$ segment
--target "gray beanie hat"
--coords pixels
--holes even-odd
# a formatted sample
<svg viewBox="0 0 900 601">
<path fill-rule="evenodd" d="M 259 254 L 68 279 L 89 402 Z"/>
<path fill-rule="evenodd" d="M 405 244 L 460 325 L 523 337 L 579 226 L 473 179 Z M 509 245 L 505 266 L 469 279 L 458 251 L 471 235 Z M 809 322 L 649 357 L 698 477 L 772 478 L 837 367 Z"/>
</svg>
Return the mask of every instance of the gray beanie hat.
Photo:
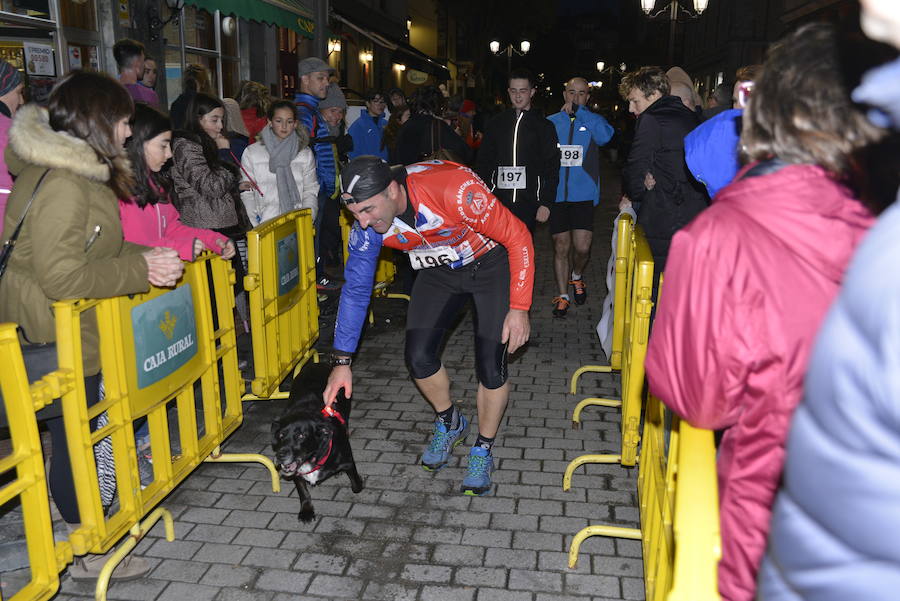
<svg viewBox="0 0 900 601">
<path fill-rule="evenodd" d="M 333 82 L 328 85 L 326 97 L 320 101 L 318 106 L 319 110 L 334 107 L 342 108 L 346 113 L 348 106 L 345 97 L 339 86 Z"/>
</svg>

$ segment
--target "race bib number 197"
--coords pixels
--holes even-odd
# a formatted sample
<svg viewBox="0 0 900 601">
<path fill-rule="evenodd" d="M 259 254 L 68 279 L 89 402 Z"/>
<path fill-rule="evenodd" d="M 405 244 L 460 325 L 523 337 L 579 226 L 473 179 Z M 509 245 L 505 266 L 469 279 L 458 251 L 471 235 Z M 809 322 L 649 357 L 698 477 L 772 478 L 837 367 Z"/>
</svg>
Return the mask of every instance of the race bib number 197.
<svg viewBox="0 0 900 601">
<path fill-rule="evenodd" d="M 416 270 L 451 264 L 459 259 L 457 252 L 451 247 L 445 246 L 412 250 L 407 251 L 412 268 Z"/>
<path fill-rule="evenodd" d="M 498 180 L 497 187 L 501 189 L 526 189 L 526 166 L 498 166 Z"/>
<path fill-rule="evenodd" d="M 560 163 L 562 167 L 570 167 L 581 166 L 583 162 L 583 147 L 580 145 L 560 145 L 561 157 L 561 161 Z"/>
</svg>

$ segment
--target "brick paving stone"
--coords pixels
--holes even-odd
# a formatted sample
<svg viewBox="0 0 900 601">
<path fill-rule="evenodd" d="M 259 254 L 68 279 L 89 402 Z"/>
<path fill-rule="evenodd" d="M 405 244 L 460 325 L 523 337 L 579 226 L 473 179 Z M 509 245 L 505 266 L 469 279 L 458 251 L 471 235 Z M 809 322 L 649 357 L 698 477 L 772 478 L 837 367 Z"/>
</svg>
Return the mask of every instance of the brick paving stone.
<svg viewBox="0 0 900 601">
<path fill-rule="evenodd" d="M 630 600 L 643 600 L 645 597 L 645 584 L 643 578 L 622 578 L 622 582 L 623 598 Z"/>
<path fill-rule="evenodd" d="M 332 517 L 320 517 L 317 525 L 315 529 L 317 533 L 322 533 L 360 535 L 366 527 L 366 522 L 363 520 Z"/>
<path fill-rule="evenodd" d="M 418 593 L 418 587 L 410 585 L 405 585 L 397 583 L 391 583 L 387 584 L 376 582 L 370 582 L 363 591 L 361 599 L 368 601 L 416 601 Z"/>
<path fill-rule="evenodd" d="M 300 553 L 294 565 L 294 569 L 309 572 L 339 575 L 343 573 L 349 562 L 348 558 L 338 555 L 332 555 L 310 552 Z"/>
<path fill-rule="evenodd" d="M 331 597 L 339 597 L 343 596 L 356 597 L 363 587 L 363 583 L 353 578 L 323 574 L 317 574 L 313 579 L 307 591 L 308 594 L 327 595 Z"/>
<path fill-rule="evenodd" d="M 213 524 L 221 524 L 223 520 L 227 517 L 230 512 L 229 510 L 204 507 L 191 507 L 182 515 L 181 519 L 189 522 Z"/>
<path fill-rule="evenodd" d="M 534 597 L 533 593 L 525 591 L 513 591 L 502 589 L 479 587 L 476 599 L 476 601 L 533 601 Z"/>
<path fill-rule="evenodd" d="M 235 539 L 236 543 L 249 545 L 253 547 L 278 548 L 286 535 L 286 532 L 266 529 L 250 528 L 243 528 Z"/>
<path fill-rule="evenodd" d="M 107 598 L 116 601 L 120 600 L 125 601 L 149 601 L 157 598 L 159 594 L 168 584 L 168 582 L 154 579 L 147 578 L 135 581 L 125 582 L 112 581 L 107 594 Z M 84 597 L 94 600 L 94 586 L 88 585 L 91 592 Z M 66 583 L 77 584 L 69 579 Z M 55 597 L 54 601 L 60 598 Z"/>
<path fill-rule="evenodd" d="M 513 541 L 512 545 L 514 549 L 523 549 L 546 550 L 557 551 L 562 550 L 563 538 L 561 534 L 551 533 L 527 532 L 514 532 Z"/>
<path fill-rule="evenodd" d="M 240 564 L 242 559 L 246 556 L 251 547 L 244 545 L 209 543 L 205 543 L 197 552 L 194 557 L 194 560 L 211 562 Z"/>
<path fill-rule="evenodd" d="M 456 569 L 453 580 L 454 583 L 479 587 L 496 587 L 501 588 L 506 586 L 507 576 L 507 570 L 498 568 L 472 567 L 461 567 Z"/>
<path fill-rule="evenodd" d="M 533 569 L 536 566 L 537 552 L 532 550 L 487 548 L 484 565 L 511 568 Z"/>
<path fill-rule="evenodd" d="M 481 547 L 474 547 L 452 544 L 437 544 L 434 549 L 433 560 L 436 564 L 443 565 L 470 565 L 479 566 L 484 564 L 485 549 Z"/>
<path fill-rule="evenodd" d="M 313 575 L 306 572 L 293 571 L 276 569 L 267 569 L 260 574 L 254 588 L 275 591 L 280 591 L 297 594 L 306 589 Z"/>
<path fill-rule="evenodd" d="M 183 559 L 191 559 L 203 545 L 199 542 L 177 540 L 170 542 L 163 539 L 155 542 L 149 550 L 144 553 L 144 555 L 168 558 Z"/>
<path fill-rule="evenodd" d="M 620 593 L 620 584 L 618 578 L 610 576 L 603 576 L 576 574 L 565 574 L 566 591 L 571 592 L 612 597 L 618 597 Z"/>
<path fill-rule="evenodd" d="M 223 543 L 231 542 L 239 534 L 240 529 L 236 527 L 206 524 L 198 524 L 192 528 L 190 532 L 184 537 L 187 540 L 206 542 Z"/>
<path fill-rule="evenodd" d="M 422 590 L 420 597 L 420 601 L 473 601 L 475 593 L 475 588 L 461 588 L 442 586 L 425 586 Z"/>
<path fill-rule="evenodd" d="M 215 598 L 214 601 L 271 601 L 274 595 L 272 592 L 258 591 L 250 591 L 240 588 L 223 588 Z"/>
<path fill-rule="evenodd" d="M 198 583 L 203 584 L 226 587 L 245 587 L 255 580 L 259 571 L 254 568 L 233 565 L 221 564 L 212 564 Z"/>
<path fill-rule="evenodd" d="M 184 601 L 188 599 L 192 601 L 212 601 L 221 590 L 219 587 L 175 582 L 171 582 L 157 599 L 159 601 Z"/>
<path fill-rule="evenodd" d="M 563 575 L 558 573 L 546 572 L 539 572 L 531 570 L 511 569 L 509 573 L 509 577 L 508 588 L 514 590 L 525 590 L 535 592 L 541 591 L 550 592 L 563 592 Z"/>
<path fill-rule="evenodd" d="M 297 556 L 295 551 L 280 549 L 257 547 L 253 547 L 245 557 L 241 561 L 242 565 L 287 569 L 293 564 Z"/>
<path fill-rule="evenodd" d="M 444 583 L 449 582 L 452 574 L 452 568 L 445 566 L 441 566 L 422 564 L 408 564 L 403 567 L 399 578 L 406 580 L 421 583 L 428 582 L 439 582 Z"/>
<path fill-rule="evenodd" d="M 173 581 L 194 583 L 199 582 L 202 577 L 209 567 L 209 564 L 195 561 L 189 561 L 173 559 L 165 559 L 149 574 L 149 578 Z"/>
</svg>

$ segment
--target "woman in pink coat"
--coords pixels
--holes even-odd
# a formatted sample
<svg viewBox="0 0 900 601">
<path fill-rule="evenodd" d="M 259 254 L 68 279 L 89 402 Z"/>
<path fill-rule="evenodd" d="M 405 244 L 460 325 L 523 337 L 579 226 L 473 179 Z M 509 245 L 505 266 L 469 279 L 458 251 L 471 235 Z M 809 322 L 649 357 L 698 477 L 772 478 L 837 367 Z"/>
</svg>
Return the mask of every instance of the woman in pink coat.
<svg viewBox="0 0 900 601">
<path fill-rule="evenodd" d="M 713 204 L 673 237 L 662 292 L 646 360 L 650 391 L 694 426 L 724 431 L 717 456 L 723 553 L 719 568 L 719 590 L 725 601 L 751 601 L 755 596 L 757 570 L 765 549 L 771 508 L 783 465 L 784 445 L 793 411 L 799 402 L 811 346 L 827 309 L 837 294 L 848 261 L 874 218 L 854 196 L 851 154 L 880 135 L 851 102 L 840 72 L 837 39 L 830 25 L 806 26 L 772 47 L 743 119 L 742 149 L 750 163 L 713 199 Z"/>
<path fill-rule="evenodd" d="M 170 200 L 171 183 L 169 179 L 160 172 L 164 164 L 172 157 L 171 146 L 171 124 L 169 118 L 149 106 L 138 103 L 135 108 L 131 137 L 126 146 L 135 176 L 135 197 L 119 201 L 124 238 L 128 241 L 147 246 L 161 246 L 175 249 L 183 260 L 192 260 L 206 249 L 219 253 L 226 259 L 233 257 L 235 252 L 234 243 L 225 236 L 212 230 L 190 227 L 181 223 L 179 213 Z"/>
</svg>

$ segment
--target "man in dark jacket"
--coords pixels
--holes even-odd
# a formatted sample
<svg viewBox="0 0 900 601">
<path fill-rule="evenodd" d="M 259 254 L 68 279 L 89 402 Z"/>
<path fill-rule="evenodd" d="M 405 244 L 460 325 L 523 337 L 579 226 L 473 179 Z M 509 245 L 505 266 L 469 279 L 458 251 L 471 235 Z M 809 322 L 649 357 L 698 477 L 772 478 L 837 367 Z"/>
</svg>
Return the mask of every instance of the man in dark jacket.
<svg viewBox="0 0 900 601">
<path fill-rule="evenodd" d="M 495 117 L 487 125 L 478 155 L 476 171 L 500 201 L 533 232 L 536 222 L 544 222 L 549 218 L 558 182 L 560 161 L 557 136 L 553 125 L 545 119 L 541 111 L 532 108 L 532 99 L 536 90 L 533 76 L 527 70 L 519 69 L 510 73 L 508 94 L 512 106 Z"/>
<path fill-rule="evenodd" d="M 658 67 L 645 67 L 624 76 L 619 89 L 621 95 L 629 104 L 629 110 L 638 117 L 632 146 L 623 175 L 623 188 L 638 214 L 638 222 L 645 231 L 658 271 L 663 271 L 671 240 L 675 232 L 688 223 L 708 205 L 708 198 L 703 188 L 692 176 L 686 166 L 684 154 L 684 137 L 699 124 L 696 113 L 686 108 L 680 98 L 669 95 L 670 89 L 665 72 Z"/>
</svg>

